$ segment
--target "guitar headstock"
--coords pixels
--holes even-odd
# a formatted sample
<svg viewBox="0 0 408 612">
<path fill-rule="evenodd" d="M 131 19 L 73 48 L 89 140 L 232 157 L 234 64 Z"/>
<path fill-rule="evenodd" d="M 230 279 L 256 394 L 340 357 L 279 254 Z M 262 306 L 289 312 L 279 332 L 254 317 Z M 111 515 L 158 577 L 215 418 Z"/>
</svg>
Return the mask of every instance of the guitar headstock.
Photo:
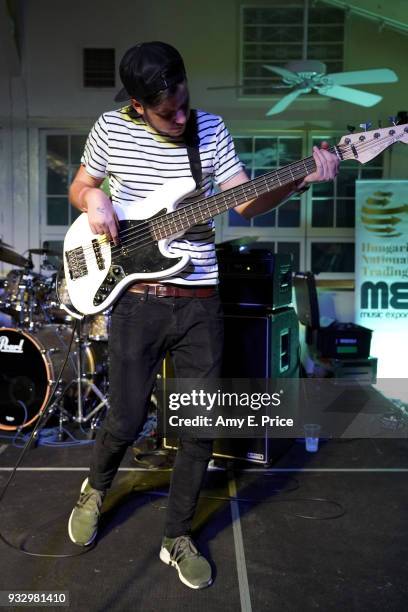
<svg viewBox="0 0 408 612">
<path fill-rule="evenodd" d="M 396 142 L 408 143 L 408 123 L 400 125 L 396 125 L 358 133 L 349 134 L 342 137 L 337 146 L 338 153 L 344 160 L 349 159 L 353 159 L 362 163 L 366 163 L 377 156 L 387 148 Z"/>
</svg>

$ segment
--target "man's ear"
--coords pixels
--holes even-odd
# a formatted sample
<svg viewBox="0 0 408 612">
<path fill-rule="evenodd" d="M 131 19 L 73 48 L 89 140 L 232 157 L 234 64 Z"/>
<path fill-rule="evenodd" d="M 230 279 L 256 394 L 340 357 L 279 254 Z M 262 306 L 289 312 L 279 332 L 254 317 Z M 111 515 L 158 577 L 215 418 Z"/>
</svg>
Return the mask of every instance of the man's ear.
<svg viewBox="0 0 408 612">
<path fill-rule="evenodd" d="M 131 104 L 133 108 L 139 115 L 143 115 L 144 113 L 144 109 L 141 103 L 134 98 L 131 98 Z"/>
</svg>

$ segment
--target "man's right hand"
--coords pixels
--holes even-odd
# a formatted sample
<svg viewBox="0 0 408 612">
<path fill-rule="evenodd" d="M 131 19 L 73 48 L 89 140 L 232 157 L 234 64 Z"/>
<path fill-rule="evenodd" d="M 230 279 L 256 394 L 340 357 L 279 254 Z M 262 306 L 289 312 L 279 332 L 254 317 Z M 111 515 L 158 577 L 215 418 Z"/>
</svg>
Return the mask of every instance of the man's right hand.
<svg viewBox="0 0 408 612">
<path fill-rule="evenodd" d="M 119 222 L 111 201 L 107 195 L 100 188 L 89 188 L 84 195 L 84 199 L 87 209 L 88 219 L 90 227 L 93 233 L 98 234 L 106 234 L 109 240 L 114 242 L 115 245 L 119 244 Z"/>
<path fill-rule="evenodd" d="M 104 179 L 94 177 L 88 174 L 82 164 L 78 170 L 69 190 L 69 198 L 71 202 L 75 207 L 83 212 L 87 212 L 89 224 L 93 233 L 105 235 L 116 245 L 120 243 L 118 234 L 119 228 L 119 222 L 111 201 L 107 195 L 99 188 Z"/>
</svg>

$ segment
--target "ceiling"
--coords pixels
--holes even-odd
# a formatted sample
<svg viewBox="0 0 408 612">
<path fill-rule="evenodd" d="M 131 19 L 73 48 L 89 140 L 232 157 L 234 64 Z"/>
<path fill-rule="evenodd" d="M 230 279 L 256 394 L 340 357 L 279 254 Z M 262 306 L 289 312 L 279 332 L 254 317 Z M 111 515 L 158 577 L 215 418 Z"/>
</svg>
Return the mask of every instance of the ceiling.
<svg viewBox="0 0 408 612">
<path fill-rule="evenodd" d="M 403 34 L 408 34 L 408 4 L 407 0 L 317 0 L 319 2 L 345 9 L 352 15 L 357 15 L 377 22 L 379 27 L 396 30 Z"/>
</svg>

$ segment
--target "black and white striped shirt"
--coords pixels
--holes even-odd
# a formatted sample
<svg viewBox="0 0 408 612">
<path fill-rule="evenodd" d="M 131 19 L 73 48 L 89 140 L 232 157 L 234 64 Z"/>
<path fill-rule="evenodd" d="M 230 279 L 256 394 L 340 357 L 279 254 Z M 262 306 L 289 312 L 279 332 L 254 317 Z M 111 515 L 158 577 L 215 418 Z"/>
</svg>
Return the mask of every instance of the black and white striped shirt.
<svg viewBox="0 0 408 612">
<path fill-rule="evenodd" d="M 191 177 L 190 164 L 183 139 L 164 136 L 158 133 L 128 106 L 118 110 L 105 113 L 98 119 L 89 134 L 82 160 L 88 174 L 97 178 L 108 176 L 111 195 L 113 203 L 119 203 L 122 207 L 143 205 L 143 200 L 167 181 L 176 178 Z M 212 195 L 215 184 L 219 185 L 227 181 L 241 170 L 243 166 L 235 151 L 233 141 L 221 117 L 199 110 L 197 114 L 197 126 L 200 143 L 199 148 L 203 176 L 199 189 L 194 191 L 180 203 L 179 207 Z M 171 277 L 168 282 L 186 285 L 209 285 L 218 283 L 218 269 L 214 241 L 215 237 L 214 222 L 210 221 L 192 226 L 179 238 L 172 241 L 169 250 L 174 254 L 189 252 L 191 259 L 189 265 L 175 277 Z"/>
</svg>

